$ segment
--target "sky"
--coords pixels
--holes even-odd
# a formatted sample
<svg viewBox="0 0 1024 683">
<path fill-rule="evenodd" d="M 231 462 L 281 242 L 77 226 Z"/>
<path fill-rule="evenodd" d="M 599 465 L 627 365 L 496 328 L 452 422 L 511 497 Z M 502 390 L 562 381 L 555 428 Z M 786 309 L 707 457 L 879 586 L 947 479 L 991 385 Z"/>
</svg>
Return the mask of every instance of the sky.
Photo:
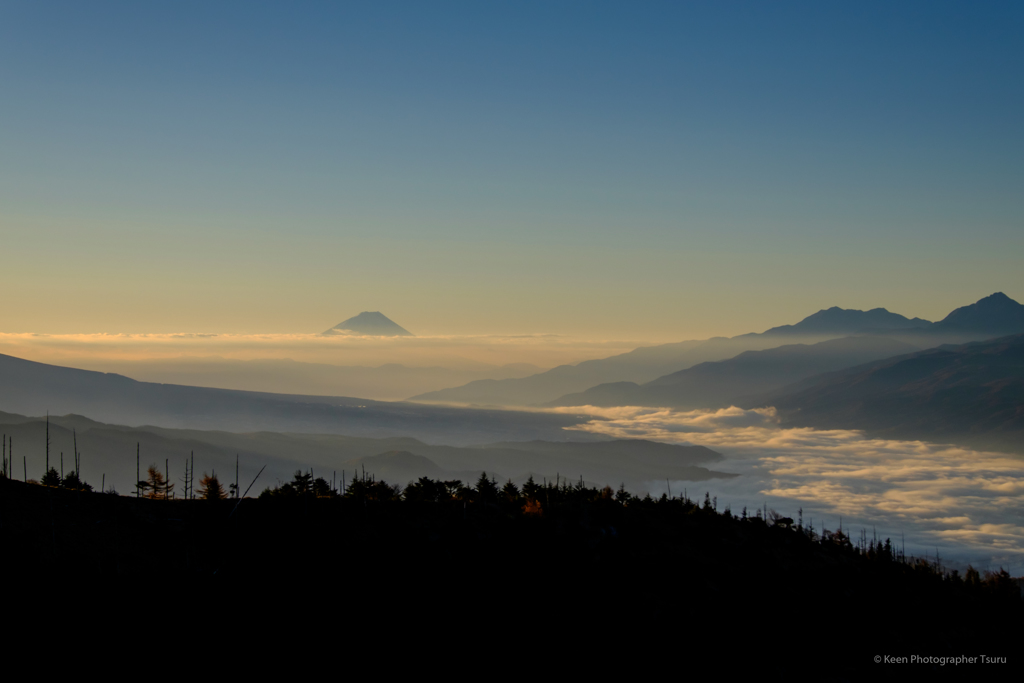
<svg viewBox="0 0 1024 683">
<path fill-rule="evenodd" d="M 380 311 L 421 336 L 558 334 L 578 339 L 671 341 L 761 331 L 828 307 L 888 309 L 933 320 L 998 290 L 1024 301 L 1024 40 L 1024 7 L 1019 3 L 495 2 L 491 3 L 21 2 L 0 3 L 0 286 L 4 294 L 2 334 L 315 334 L 363 310 Z"/>
</svg>

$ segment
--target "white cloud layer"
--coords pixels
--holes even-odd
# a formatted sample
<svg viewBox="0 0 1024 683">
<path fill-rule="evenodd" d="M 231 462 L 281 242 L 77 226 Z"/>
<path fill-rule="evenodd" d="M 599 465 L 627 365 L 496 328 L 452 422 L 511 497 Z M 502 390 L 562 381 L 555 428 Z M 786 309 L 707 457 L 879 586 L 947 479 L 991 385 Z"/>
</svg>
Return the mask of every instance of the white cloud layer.
<svg viewBox="0 0 1024 683">
<path fill-rule="evenodd" d="M 194 332 L 169 334 L 62 334 L 0 333 L 0 353 L 42 362 L 100 369 L 96 365 L 107 359 L 120 361 L 216 357 L 240 360 L 263 359 L 287 359 L 344 366 L 377 366 L 396 362 L 408 366 L 462 368 L 484 364 L 498 366 L 510 363 L 527 363 L 546 367 L 623 353 L 642 344 L 637 341 L 585 339 L 545 333 L 513 335 L 460 335 L 399 337 L 305 334 L 222 334 Z"/>
<path fill-rule="evenodd" d="M 805 524 L 812 518 L 819 532 L 823 521 L 832 530 L 841 523 L 856 539 L 863 528 L 870 538 L 873 530 L 898 542 L 905 533 L 907 552 L 934 557 L 938 551 L 943 564 L 958 568 L 970 563 L 984 569 L 1006 568 L 1015 575 L 1024 574 L 1024 457 L 977 451 L 957 446 L 869 438 L 855 430 L 780 429 L 774 409 L 745 410 L 733 407 L 716 411 L 676 411 L 668 409 L 625 407 L 607 409 L 590 407 L 557 408 L 559 412 L 594 415 L 595 419 L 576 428 L 619 438 L 643 438 L 666 442 L 703 445 L 722 453 L 728 460 L 714 469 L 742 474 L 733 480 L 710 482 L 699 489 L 701 498 L 706 490 L 737 512 L 744 506 L 754 509 L 766 505 L 794 518 L 802 506 Z M 650 489 L 660 494 L 668 484 L 651 481 Z M 672 492 L 681 492 L 686 484 L 676 481 Z"/>
</svg>

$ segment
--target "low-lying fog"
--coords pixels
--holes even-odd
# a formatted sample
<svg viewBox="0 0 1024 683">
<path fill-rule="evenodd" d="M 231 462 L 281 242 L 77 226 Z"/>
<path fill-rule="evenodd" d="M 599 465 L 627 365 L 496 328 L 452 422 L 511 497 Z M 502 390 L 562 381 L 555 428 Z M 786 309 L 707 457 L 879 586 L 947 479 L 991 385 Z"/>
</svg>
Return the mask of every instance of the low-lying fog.
<svg viewBox="0 0 1024 683">
<path fill-rule="evenodd" d="M 401 400 L 414 395 L 460 385 L 479 379 L 501 379 L 528 376 L 554 366 L 623 353 L 643 344 L 638 341 L 591 340 L 550 334 L 387 337 L 309 334 L 32 334 L 0 333 L 0 353 L 43 363 L 124 375 L 140 381 L 268 392 L 361 397 L 378 400 Z"/>
<path fill-rule="evenodd" d="M 572 407 L 557 411 L 592 414 L 595 419 L 575 428 L 618 438 L 642 438 L 672 443 L 705 445 L 727 456 L 715 469 L 741 474 L 737 478 L 699 483 L 651 481 L 648 490 L 660 496 L 670 485 L 674 496 L 686 489 L 689 497 L 703 499 L 706 491 L 717 498 L 720 511 L 727 505 L 737 514 L 746 506 L 750 515 L 763 506 L 795 519 L 802 507 L 804 523 L 835 530 L 840 524 L 856 543 L 862 530 L 899 543 L 905 537 L 906 553 L 934 558 L 937 551 L 943 565 L 960 569 L 970 563 L 980 569 L 1006 568 L 1014 576 L 1024 575 L 1024 457 L 914 441 L 896 441 L 868 438 L 856 431 L 779 428 L 774 409 L 744 410 L 734 407 L 716 411 L 674 411 L 669 409 Z"/>
</svg>

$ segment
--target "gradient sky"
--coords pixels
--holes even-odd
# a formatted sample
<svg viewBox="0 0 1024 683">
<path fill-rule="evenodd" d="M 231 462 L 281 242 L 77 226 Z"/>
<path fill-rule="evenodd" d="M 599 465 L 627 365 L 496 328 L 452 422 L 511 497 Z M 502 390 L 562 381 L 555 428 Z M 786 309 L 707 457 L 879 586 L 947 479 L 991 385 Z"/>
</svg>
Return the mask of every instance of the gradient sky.
<svg viewBox="0 0 1024 683">
<path fill-rule="evenodd" d="M 1018 2 L 699 3 L 501 2 L 486 3 L 6 2 L 0 4 L 0 280 L 4 295 L 2 332 L 78 333 L 119 332 L 316 333 L 363 310 L 378 310 L 420 334 L 506 334 L 544 332 L 607 339 L 672 340 L 759 331 L 831 306 L 888 309 L 933 320 L 997 290 L 1024 302 L 1024 5 Z"/>
</svg>

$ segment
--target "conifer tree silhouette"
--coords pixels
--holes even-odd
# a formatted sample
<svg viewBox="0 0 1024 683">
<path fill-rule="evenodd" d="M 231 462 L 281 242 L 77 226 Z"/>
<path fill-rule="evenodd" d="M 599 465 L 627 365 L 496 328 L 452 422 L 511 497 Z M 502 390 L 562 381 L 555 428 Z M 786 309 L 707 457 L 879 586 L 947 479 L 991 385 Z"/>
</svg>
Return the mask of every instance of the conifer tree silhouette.
<svg viewBox="0 0 1024 683">
<path fill-rule="evenodd" d="M 159 471 L 156 465 L 150 465 L 147 470 L 147 480 L 138 482 L 139 489 L 145 493 L 146 497 L 153 499 L 165 499 L 169 498 L 171 489 L 173 489 L 174 484 L 169 484 L 163 473 Z"/>
<path fill-rule="evenodd" d="M 210 500 L 218 500 L 226 498 L 226 494 L 214 471 L 212 475 L 207 475 L 205 472 L 200 482 L 200 488 L 197 493 L 200 498 Z"/>
</svg>

